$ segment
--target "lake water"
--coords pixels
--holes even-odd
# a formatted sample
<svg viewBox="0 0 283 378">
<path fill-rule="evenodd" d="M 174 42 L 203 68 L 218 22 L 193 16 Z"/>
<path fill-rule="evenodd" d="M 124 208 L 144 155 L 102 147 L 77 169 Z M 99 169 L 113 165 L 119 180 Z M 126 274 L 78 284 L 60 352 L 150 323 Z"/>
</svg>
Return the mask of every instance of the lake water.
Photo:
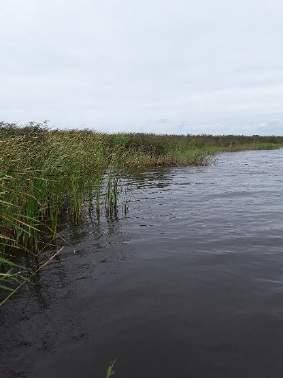
<svg viewBox="0 0 283 378">
<path fill-rule="evenodd" d="M 127 211 L 112 219 L 103 218 L 76 228 L 66 227 L 69 243 L 64 249 L 61 256 L 44 271 L 33 286 L 22 291 L 20 295 L 1 309 L 0 342 L 0 376 L 4 378 L 16 377 L 25 378 L 96 378 L 105 377 L 106 366 L 115 359 L 116 378 L 186 377 L 203 378 L 283 378 L 283 150 L 222 153 L 211 166 L 195 168 L 175 168 L 148 172 L 128 180 Z"/>
</svg>

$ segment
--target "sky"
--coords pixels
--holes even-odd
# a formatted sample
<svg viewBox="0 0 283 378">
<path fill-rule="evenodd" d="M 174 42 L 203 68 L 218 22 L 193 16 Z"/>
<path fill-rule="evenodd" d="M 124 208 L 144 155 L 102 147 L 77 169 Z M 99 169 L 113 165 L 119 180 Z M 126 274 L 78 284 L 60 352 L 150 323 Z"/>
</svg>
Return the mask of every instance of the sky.
<svg viewBox="0 0 283 378">
<path fill-rule="evenodd" d="M 49 0 L 0 0 L 0 120 L 10 122 L 20 122 L 49 120 L 50 127 L 69 128 L 88 128 L 110 132 L 131 131 L 131 132 L 241 134 L 272 134 L 283 135 L 283 0 L 197 0 Z"/>
</svg>

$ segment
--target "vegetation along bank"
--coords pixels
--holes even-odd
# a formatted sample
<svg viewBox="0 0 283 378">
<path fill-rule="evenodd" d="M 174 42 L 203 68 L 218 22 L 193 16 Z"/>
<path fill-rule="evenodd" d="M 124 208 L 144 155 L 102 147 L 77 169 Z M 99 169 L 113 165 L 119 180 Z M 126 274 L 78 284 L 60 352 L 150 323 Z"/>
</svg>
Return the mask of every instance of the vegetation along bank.
<svg viewBox="0 0 283 378">
<path fill-rule="evenodd" d="M 60 246 L 65 243 L 61 240 L 58 245 L 58 229 L 68 222 L 77 223 L 82 221 L 86 207 L 95 207 L 98 215 L 101 209 L 111 216 L 117 211 L 117 203 L 119 195 L 119 177 L 133 171 L 148 169 L 154 167 L 184 165 L 207 165 L 216 152 L 256 149 L 270 149 L 283 147 L 283 137 L 239 136 L 216 136 L 204 135 L 192 136 L 141 134 L 107 134 L 85 130 L 50 130 L 43 124 L 32 123 L 22 128 L 14 124 L 0 123 L 0 303 L 3 304 L 53 258 L 60 250 Z"/>
</svg>

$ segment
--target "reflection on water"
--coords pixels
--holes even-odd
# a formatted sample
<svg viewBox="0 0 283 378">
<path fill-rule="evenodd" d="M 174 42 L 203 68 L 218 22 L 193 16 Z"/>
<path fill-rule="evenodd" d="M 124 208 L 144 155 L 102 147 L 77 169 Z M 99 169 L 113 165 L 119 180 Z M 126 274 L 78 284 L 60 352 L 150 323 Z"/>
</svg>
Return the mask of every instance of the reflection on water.
<svg viewBox="0 0 283 378">
<path fill-rule="evenodd" d="M 117 213 L 109 214 L 103 210 L 98 214 L 95 208 L 88 208 L 83 226 L 66 225 L 60 235 L 67 241 L 63 253 L 44 271 L 37 276 L 32 286 L 25 288 L 18 297 L 1 310 L 0 377 L 103 377 L 105 367 L 112 359 L 117 358 L 116 377 L 169 377 L 176 376 L 199 377 L 283 377 L 281 354 L 283 347 L 283 232 L 283 185 L 283 150 L 272 151 L 254 151 L 220 155 L 215 164 L 208 167 L 160 169 L 128 176 L 121 180 L 122 195 Z"/>
</svg>

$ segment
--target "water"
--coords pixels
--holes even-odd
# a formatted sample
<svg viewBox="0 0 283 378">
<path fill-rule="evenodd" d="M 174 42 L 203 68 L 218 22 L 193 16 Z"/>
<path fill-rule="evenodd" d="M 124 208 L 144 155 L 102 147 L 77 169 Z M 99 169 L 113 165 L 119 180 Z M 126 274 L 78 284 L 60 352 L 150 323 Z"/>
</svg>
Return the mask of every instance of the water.
<svg viewBox="0 0 283 378">
<path fill-rule="evenodd" d="M 178 168 L 148 172 L 129 180 L 128 201 L 128 213 L 115 219 L 102 219 L 99 225 L 95 220 L 87 226 L 64 230 L 73 244 L 65 247 L 61 257 L 52 263 L 35 284 L 1 310 L 0 378 L 18 377 L 39 378 L 86 378 L 105 377 L 105 367 L 116 358 L 116 378 L 172 377 L 223 378 L 239 377 L 278 378 L 283 376 L 283 185 L 283 150 L 271 151 L 254 151 L 220 155 L 213 166 L 197 168 Z"/>
</svg>

